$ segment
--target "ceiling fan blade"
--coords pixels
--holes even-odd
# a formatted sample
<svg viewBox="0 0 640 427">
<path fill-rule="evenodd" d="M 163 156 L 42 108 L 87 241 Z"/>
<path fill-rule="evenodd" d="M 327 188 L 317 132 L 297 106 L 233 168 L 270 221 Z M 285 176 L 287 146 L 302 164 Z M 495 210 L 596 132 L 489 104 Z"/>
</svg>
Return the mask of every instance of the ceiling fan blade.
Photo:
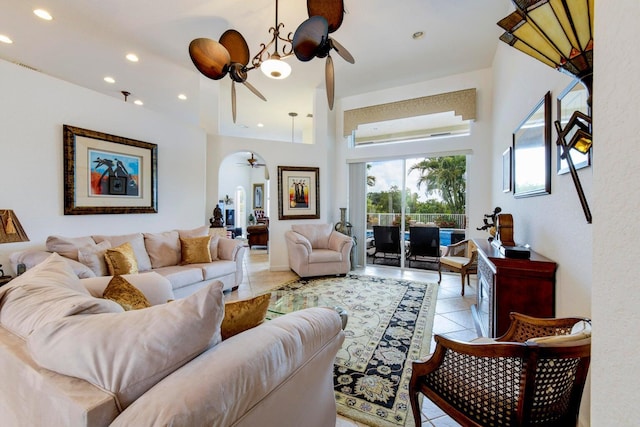
<svg viewBox="0 0 640 427">
<path fill-rule="evenodd" d="M 267 100 L 255 87 L 246 81 L 244 81 L 243 84 L 257 96 L 261 99 L 266 102 Z"/>
<path fill-rule="evenodd" d="M 231 92 L 232 106 L 232 113 L 233 123 L 236 123 L 236 96 L 235 81 L 232 80 Z"/>
<path fill-rule="evenodd" d="M 249 48 L 245 39 L 238 31 L 231 29 L 224 32 L 220 38 L 219 43 L 225 47 L 229 53 L 231 62 L 239 63 L 245 66 L 249 63 L 250 55 Z"/>
<path fill-rule="evenodd" d="M 328 27 L 327 20 L 321 16 L 314 16 L 304 21 L 295 31 L 292 42 L 293 50 L 297 58 L 301 61 L 305 62 L 314 58 L 328 39 Z"/>
<path fill-rule="evenodd" d="M 225 76 L 227 73 L 231 62 L 229 53 L 225 47 L 219 43 L 213 40 L 205 38 L 198 38 L 191 41 L 189 48 L 189 54 L 195 66 L 202 74 L 211 79 L 218 80 Z"/>
<path fill-rule="evenodd" d="M 344 4 L 343 0 L 307 0 L 307 4 L 308 16 L 312 17 L 315 16 L 322 16 L 328 21 L 328 32 L 332 33 L 338 29 L 342 24 L 344 13 Z"/>
<path fill-rule="evenodd" d="M 355 60 L 348 50 L 345 48 L 339 43 L 334 39 L 329 39 L 332 48 L 344 59 L 348 62 L 352 64 L 355 64 Z"/>
<path fill-rule="evenodd" d="M 335 81 L 333 61 L 330 55 L 328 55 L 326 61 L 325 67 L 325 71 L 326 89 L 328 102 L 330 110 L 333 110 L 334 100 Z"/>
</svg>

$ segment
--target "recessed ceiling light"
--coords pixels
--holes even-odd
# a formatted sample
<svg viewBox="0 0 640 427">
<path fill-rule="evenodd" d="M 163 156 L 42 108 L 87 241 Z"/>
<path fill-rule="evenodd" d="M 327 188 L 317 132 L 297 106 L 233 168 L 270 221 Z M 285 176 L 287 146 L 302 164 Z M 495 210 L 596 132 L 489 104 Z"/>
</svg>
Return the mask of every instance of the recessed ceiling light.
<svg viewBox="0 0 640 427">
<path fill-rule="evenodd" d="M 257 126 L 261 128 L 265 126 L 264 125 L 263 123 L 258 123 Z"/>
<path fill-rule="evenodd" d="M 33 12 L 35 15 L 44 20 L 48 20 L 49 21 L 53 19 L 49 12 L 43 9 L 35 9 Z"/>
<path fill-rule="evenodd" d="M 138 56 L 132 53 L 130 53 L 126 55 L 126 59 L 132 62 L 138 62 L 139 60 Z"/>
<path fill-rule="evenodd" d="M 14 43 L 13 42 L 8 36 L 1 34 L 0 35 L 0 42 L 2 42 L 8 44 Z"/>
<path fill-rule="evenodd" d="M 115 83 L 115 79 L 113 77 L 107 76 L 105 78 L 104 76 L 104 81 L 111 84 Z"/>
<path fill-rule="evenodd" d="M 187 100 L 187 96 L 184 94 L 179 94 L 178 97 L 181 100 Z"/>
<path fill-rule="evenodd" d="M 142 101 L 138 99 L 139 100 L 135 100 L 134 103 L 135 104 L 140 106 L 144 105 Z"/>
<path fill-rule="evenodd" d="M 421 39 L 424 35 L 424 32 L 422 31 L 417 31 L 412 34 L 412 38 L 415 40 Z"/>
</svg>

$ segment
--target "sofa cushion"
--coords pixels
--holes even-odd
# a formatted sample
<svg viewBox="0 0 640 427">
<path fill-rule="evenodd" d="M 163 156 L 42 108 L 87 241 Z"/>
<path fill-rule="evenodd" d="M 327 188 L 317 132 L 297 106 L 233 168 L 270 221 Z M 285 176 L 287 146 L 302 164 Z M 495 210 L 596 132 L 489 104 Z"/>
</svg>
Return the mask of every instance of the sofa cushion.
<svg viewBox="0 0 640 427">
<path fill-rule="evenodd" d="M 310 242 L 313 249 L 319 248 L 324 249 L 328 248 L 330 235 L 333 229 L 332 224 L 295 224 L 291 226 L 292 230 L 306 237 Z"/>
<path fill-rule="evenodd" d="M 125 311 L 141 309 L 151 307 L 150 303 L 142 292 L 121 276 L 115 275 L 110 281 L 103 293 L 103 298 L 117 302 Z"/>
<path fill-rule="evenodd" d="M 15 252 L 11 254 L 10 259 L 14 271 L 17 271 L 18 264 L 24 264 L 27 270 L 46 260 L 52 253 L 44 250 L 24 250 L 26 251 Z M 63 258 L 72 268 L 77 277 L 82 278 L 88 278 L 95 277 L 95 273 L 87 266 L 79 262 L 69 258 L 63 257 Z"/>
<path fill-rule="evenodd" d="M 78 249 L 78 261 L 90 268 L 96 276 L 103 276 L 108 275 L 108 269 L 105 258 L 106 251 L 112 247 L 109 241 L 104 241 L 97 244 L 82 247 Z"/>
<path fill-rule="evenodd" d="M 141 310 L 86 316 L 71 316 L 49 323 L 33 332 L 27 340 L 28 347 L 34 360 L 44 368 L 66 375 L 83 379 L 115 395 L 119 408 L 123 410 L 163 378 L 191 360 L 210 346 L 218 344 L 221 340 L 220 326 L 224 313 L 222 283 L 215 282 L 186 298 Z"/>
<path fill-rule="evenodd" d="M 207 263 L 211 262 L 210 244 L 211 236 L 207 235 L 207 236 L 188 238 L 180 238 L 181 250 L 182 264 Z"/>
<path fill-rule="evenodd" d="M 237 268 L 236 262 L 234 261 L 219 260 L 211 263 L 199 264 L 195 264 L 191 266 L 195 267 L 199 267 L 202 269 L 204 280 L 211 279 L 235 273 Z"/>
<path fill-rule="evenodd" d="M 134 234 L 110 236 L 96 235 L 92 236 L 96 243 L 99 243 L 106 240 L 110 242 L 112 247 L 116 247 L 124 243 L 129 242 L 131 245 L 135 254 L 139 271 L 147 271 L 152 269 L 151 262 L 144 243 L 144 237 L 142 233 L 132 233 Z"/>
<path fill-rule="evenodd" d="M 338 262 L 342 262 L 342 254 L 343 253 L 327 249 L 314 249 L 309 255 L 309 263 L 315 263 Z"/>
<path fill-rule="evenodd" d="M 174 230 L 160 233 L 143 233 L 146 250 L 149 256 L 152 268 L 157 268 L 166 266 L 177 265 L 181 262 L 181 250 L 178 231 Z"/>
<path fill-rule="evenodd" d="M 126 242 L 117 247 L 106 250 L 105 258 L 108 269 L 110 275 L 134 274 L 139 272 L 137 260 L 130 243 Z"/>
<path fill-rule="evenodd" d="M 171 266 L 159 268 L 154 270 L 156 272 L 169 280 L 173 289 L 177 289 L 204 280 L 203 271 L 198 265 L 188 265 L 186 266 Z"/>
<path fill-rule="evenodd" d="M 111 301 L 95 298 L 89 294 L 65 259 L 57 253 L 53 253 L 43 262 L 28 270 L 5 286 L 0 287 L 0 324 L 18 336 L 25 338 L 35 330 L 50 322 L 68 316 L 78 314 L 117 313 L 124 311 L 119 305 Z"/>
<path fill-rule="evenodd" d="M 85 246 L 91 246 L 96 243 L 90 236 L 78 237 L 74 238 L 73 237 L 55 236 L 47 236 L 46 245 L 47 250 L 51 252 L 56 252 L 64 256 L 73 260 L 78 261 L 78 248 Z"/>
<path fill-rule="evenodd" d="M 143 293 L 151 305 L 163 304 L 175 298 L 170 281 L 166 278 L 154 271 L 136 274 L 124 275 L 121 276 Z M 84 279 L 80 280 L 93 297 L 101 298 L 111 278 L 110 276 L 97 277 Z"/>
<path fill-rule="evenodd" d="M 259 296 L 248 299 L 228 302 L 224 304 L 225 312 L 221 327 L 221 331 L 222 341 L 244 331 L 252 328 L 260 324 L 264 321 L 271 297 L 270 292 Z"/>
</svg>

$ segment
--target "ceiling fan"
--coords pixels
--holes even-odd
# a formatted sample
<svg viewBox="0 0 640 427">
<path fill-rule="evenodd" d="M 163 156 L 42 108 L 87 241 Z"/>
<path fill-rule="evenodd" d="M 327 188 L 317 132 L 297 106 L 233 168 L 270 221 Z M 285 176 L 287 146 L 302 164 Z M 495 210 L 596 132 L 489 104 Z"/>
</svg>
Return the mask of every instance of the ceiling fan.
<svg viewBox="0 0 640 427">
<path fill-rule="evenodd" d="M 258 159 L 255 158 L 253 152 L 251 152 L 251 157 L 247 159 L 248 164 L 243 163 L 239 163 L 239 164 L 247 166 L 249 166 L 252 168 L 254 168 L 266 166 L 267 165 L 263 163 L 259 163 Z"/>
<path fill-rule="evenodd" d="M 344 5 L 343 0 L 307 0 L 307 7 L 309 18 L 296 29 L 293 39 L 293 50 L 298 59 L 305 62 L 317 57 L 321 58 L 326 57 L 325 72 L 326 90 L 329 107 L 332 111 L 334 102 L 335 80 L 333 61 L 330 54 L 332 49 L 348 62 L 354 64 L 356 59 L 340 44 L 335 40 L 328 37 L 328 33 L 333 33 L 341 26 L 344 13 Z"/>
<path fill-rule="evenodd" d="M 224 32 L 218 41 L 206 38 L 199 38 L 192 40 L 189 46 L 189 54 L 195 66 L 203 75 L 214 80 L 219 80 L 228 74 L 232 80 L 231 93 L 233 122 L 236 123 L 236 94 L 235 83 L 242 83 L 257 96 L 265 102 L 266 98 L 253 86 L 247 82 L 247 72 L 255 67 L 247 68 L 250 57 L 249 49 L 245 39 L 238 31 L 231 29 Z"/>
</svg>

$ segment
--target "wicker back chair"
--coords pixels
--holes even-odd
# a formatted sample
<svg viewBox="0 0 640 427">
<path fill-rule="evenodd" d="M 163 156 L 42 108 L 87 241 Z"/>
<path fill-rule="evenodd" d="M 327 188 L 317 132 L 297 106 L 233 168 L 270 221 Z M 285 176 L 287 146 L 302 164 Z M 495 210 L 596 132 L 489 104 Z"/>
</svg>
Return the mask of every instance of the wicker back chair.
<svg viewBox="0 0 640 427">
<path fill-rule="evenodd" d="M 461 273 L 461 295 L 464 296 L 465 288 L 465 276 L 468 285 L 470 286 L 470 274 L 477 273 L 477 249 L 473 240 L 467 239 L 448 246 L 444 256 L 440 257 L 439 272 L 439 278 L 438 283 L 440 283 L 442 278 L 441 269 L 443 267 L 451 271 Z"/>
<path fill-rule="evenodd" d="M 417 427 L 421 426 L 418 393 L 422 393 L 460 424 L 467 426 L 541 426 L 565 427 L 577 425 L 579 408 L 590 361 L 590 332 L 571 333 L 573 326 L 590 320 L 584 318 L 540 319 L 511 313 L 512 324 L 506 334 L 492 342 L 487 341 L 466 343 L 447 339 L 436 335 L 436 351 L 427 360 L 414 362 L 409 391 L 413 412 Z"/>
</svg>

